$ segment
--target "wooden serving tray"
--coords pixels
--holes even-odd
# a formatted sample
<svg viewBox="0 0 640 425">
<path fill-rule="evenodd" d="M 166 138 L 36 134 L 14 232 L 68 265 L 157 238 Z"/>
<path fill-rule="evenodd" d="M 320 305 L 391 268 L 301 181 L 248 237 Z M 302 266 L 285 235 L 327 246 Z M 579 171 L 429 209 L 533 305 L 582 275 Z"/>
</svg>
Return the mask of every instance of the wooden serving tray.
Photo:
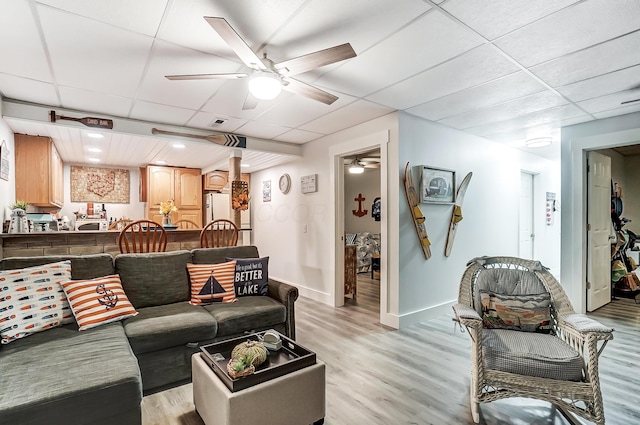
<svg viewBox="0 0 640 425">
<path fill-rule="evenodd" d="M 282 348 L 277 351 L 270 351 L 266 361 L 258 367 L 253 374 L 235 379 L 230 377 L 226 367 L 233 349 L 237 345 L 248 340 L 259 341 L 258 335 L 263 335 L 264 331 L 257 333 L 207 345 L 200 347 L 205 361 L 214 372 L 233 393 L 306 367 L 316 363 L 316 354 L 281 334 Z"/>
</svg>

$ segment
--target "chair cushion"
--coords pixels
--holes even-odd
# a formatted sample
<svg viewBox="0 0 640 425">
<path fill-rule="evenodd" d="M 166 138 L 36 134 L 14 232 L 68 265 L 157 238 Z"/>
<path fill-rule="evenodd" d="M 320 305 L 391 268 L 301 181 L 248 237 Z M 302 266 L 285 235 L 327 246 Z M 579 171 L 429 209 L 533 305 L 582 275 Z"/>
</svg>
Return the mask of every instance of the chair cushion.
<svg viewBox="0 0 640 425">
<path fill-rule="evenodd" d="M 541 294 L 547 291 L 540 279 L 532 272 L 517 269 L 497 268 L 492 269 L 490 268 L 479 271 L 474 284 L 474 307 L 479 314 L 482 314 L 481 305 L 480 292 L 483 291 L 509 295 Z"/>
<path fill-rule="evenodd" d="M 218 326 L 215 319 L 201 307 L 191 305 L 187 302 L 183 302 L 166 305 L 147 307 L 138 309 L 138 315 L 127 319 L 123 321 L 124 329 L 134 353 L 138 354 L 156 351 L 189 343 L 213 340 L 216 336 Z"/>
<path fill-rule="evenodd" d="M 483 329 L 483 355 L 485 368 L 522 375 L 560 380 L 577 381 L 582 381 L 582 360 L 579 353 L 559 338 L 553 335 L 498 329 Z"/>
<path fill-rule="evenodd" d="M 245 331 L 254 330 L 256 331 L 266 329 L 285 322 L 286 316 L 286 309 L 284 305 L 275 300 L 270 297 L 262 296 L 254 297 L 242 297 L 238 298 L 237 302 L 231 304 L 225 303 L 216 303 L 203 306 L 215 319 L 218 323 L 218 332 L 217 337 L 235 335 Z"/>
</svg>

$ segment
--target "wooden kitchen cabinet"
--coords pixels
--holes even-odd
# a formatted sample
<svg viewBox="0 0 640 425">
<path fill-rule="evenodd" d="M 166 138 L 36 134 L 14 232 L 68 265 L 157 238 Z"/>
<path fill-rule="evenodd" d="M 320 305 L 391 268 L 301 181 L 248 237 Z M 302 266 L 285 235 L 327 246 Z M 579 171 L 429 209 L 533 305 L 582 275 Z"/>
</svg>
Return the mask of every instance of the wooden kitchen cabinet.
<svg viewBox="0 0 640 425">
<path fill-rule="evenodd" d="M 25 201 L 34 206 L 43 207 L 61 207 L 64 202 L 63 177 L 63 164 L 58 152 L 51 138 L 38 136 L 31 136 L 20 134 L 15 134 L 15 151 L 16 199 Z"/>
<path fill-rule="evenodd" d="M 178 211 L 171 214 L 173 222 L 182 219 L 190 219 L 202 227 L 202 190 L 201 169 L 155 166 L 147 166 L 147 218 L 162 223 L 162 216 L 159 212 L 160 202 L 166 202 L 173 199 Z"/>
<path fill-rule="evenodd" d="M 209 191 L 226 192 L 230 191 L 229 172 L 216 170 L 205 174 L 203 177 L 203 187 L 205 191 Z M 250 173 L 241 173 L 241 180 L 246 182 L 250 185 Z"/>
</svg>

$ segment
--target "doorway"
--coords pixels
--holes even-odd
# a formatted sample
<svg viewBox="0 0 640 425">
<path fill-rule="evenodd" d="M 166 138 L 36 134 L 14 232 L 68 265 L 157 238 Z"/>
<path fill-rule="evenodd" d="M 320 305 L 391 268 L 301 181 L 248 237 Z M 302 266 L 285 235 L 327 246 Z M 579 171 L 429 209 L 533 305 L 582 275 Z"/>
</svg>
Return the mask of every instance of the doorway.
<svg viewBox="0 0 640 425">
<path fill-rule="evenodd" d="M 535 236 L 534 231 L 534 174 L 525 171 L 521 171 L 521 185 L 519 209 L 519 248 L 518 253 L 519 257 L 533 260 L 534 252 L 534 240 Z"/>
</svg>

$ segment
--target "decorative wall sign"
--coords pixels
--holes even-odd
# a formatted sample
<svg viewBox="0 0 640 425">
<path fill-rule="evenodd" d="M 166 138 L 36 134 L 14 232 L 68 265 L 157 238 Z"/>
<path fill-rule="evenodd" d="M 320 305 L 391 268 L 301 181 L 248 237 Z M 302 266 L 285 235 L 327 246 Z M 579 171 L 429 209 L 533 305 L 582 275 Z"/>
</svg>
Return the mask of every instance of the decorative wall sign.
<svg viewBox="0 0 640 425">
<path fill-rule="evenodd" d="M 249 200 L 250 202 L 248 183 L 245 181 L 234 180 L 232 183 L 232 209 L 237 210 L 247 210 L 249 206 Z"/>
<path fill-rule="evenodd" d="M 301 179 L 301 192 L 304 193 L 310 193 L 317 192 L 317 174 L 311 174 L 313 175 L 302 176 Z"/>
<path fill-rule="evenodd" d="M 130 180 L 129 171 L 124 169 L 97 168 L 91 167 L 71 166 L 70 181 L 71 179 L 71 202 L 122 203 L 127 205 L 130 201 Z"/>
<path fill-rule="evenodd" d="M 556 210 L 556 194 L 553 192 L 546 192 L 546 207 L 545 205 L 546 211 L 545 210 L 546 224 L 548 225 L 554 225 L 554 213 Z"/>
<path fill-rule="evenodd" d="M 455 171 L 444 169 L 434 168 L 422 165 L 421 172 L 420 202 L 427 203 L 427 202 L 438 203 L 453 203 L 455 200 Z"/>
<path fill-rule="evenodd" d="M 272 181 L 268 180 L 267 181 L 263 181 L 263 202 L 270 202 L 271 200 L 271 182 Z"/>
<path fill-rule="evenodd" d="M 0 178 L 4 180 L 9 180 L 9 150 L 4 139 L 0 145 Z"/>
</svg>

